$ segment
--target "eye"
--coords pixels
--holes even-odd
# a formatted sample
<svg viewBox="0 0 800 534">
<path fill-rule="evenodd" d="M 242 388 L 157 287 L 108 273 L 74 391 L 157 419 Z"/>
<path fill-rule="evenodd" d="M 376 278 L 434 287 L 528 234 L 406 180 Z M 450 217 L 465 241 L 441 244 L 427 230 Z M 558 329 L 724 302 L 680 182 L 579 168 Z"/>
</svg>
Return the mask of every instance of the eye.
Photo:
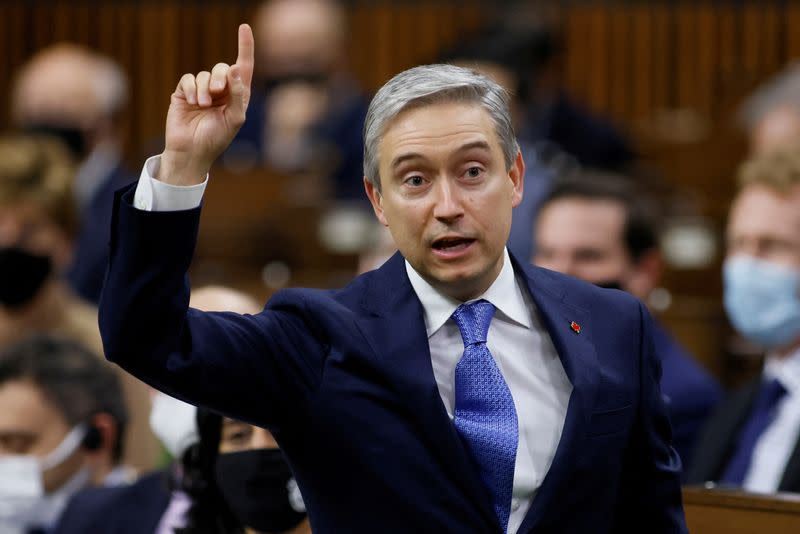
<svg viewBox="0 0 800 534">
<path fill-rule="evenodd" d="M 410 186 L 415 187 L 419 187 L 423 185 L 424 185 L 424 179 L 422 176 L 418 175 L 414 175 L 407 178 L 404 183 Z"/>
<path fill-rule="evenodd" d="M 476 178 L 480 177 L 483 173 L 483 169 L 481 167 L 475 166 L 471 166 L 473 167 L 468 168 L 465 174 L 466 177 L 471 178 Z"/>
<path fill-rule="evenodd" d="M 222 441 L 232 446 L 241 446 L 248 443 L 252 434 L 252 430 L 249 426 L 237 425 L 229 428 L 223 431 Z"/>
</svg>

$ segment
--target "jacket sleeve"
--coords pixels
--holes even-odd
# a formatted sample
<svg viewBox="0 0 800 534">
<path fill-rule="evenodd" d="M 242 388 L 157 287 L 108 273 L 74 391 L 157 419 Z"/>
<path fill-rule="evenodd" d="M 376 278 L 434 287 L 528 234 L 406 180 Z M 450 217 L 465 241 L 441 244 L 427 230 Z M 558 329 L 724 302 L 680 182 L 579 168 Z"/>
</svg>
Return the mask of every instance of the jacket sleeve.
<svg viewBox="0 0 800 534">
<path fill-rule="evenodd" d="M 109 266 L 99 308 L 99 322 L 106 357 L 157 389 L 196 405 L 204 406 L 229 416 L 263 426 L 275 427 L 289 412 L 301 408 L 307 395 L 319 385 L 324 348 L 308 325 L 302 293 L 296 292 L 278 298 L 258 315 L 203 312 L 189 308 L 189 288 L 187 272 L 193 255 L 199 223 L 200 209 L 165 212 L 146 212 L 132 207 L 133 188 L 117 192 L 112 220 Z"/>
<path fill-rule="evenodd" d="M 683 511 L 680 482 L 681 468 L 680 458 L 671 444 L 671 428 L 660 390 L 661 367 L 655 352 L 652 334 L 653 329 L 652 320 L 647 310 L 639 303 L 640 324 L 639 357 L 640 400 L 630 442 L 626 451 L 616 515 L 616 525 L 614 532 L 621 534 L 645 532 L 653 534 L 687 533 Z"/>
</svg>

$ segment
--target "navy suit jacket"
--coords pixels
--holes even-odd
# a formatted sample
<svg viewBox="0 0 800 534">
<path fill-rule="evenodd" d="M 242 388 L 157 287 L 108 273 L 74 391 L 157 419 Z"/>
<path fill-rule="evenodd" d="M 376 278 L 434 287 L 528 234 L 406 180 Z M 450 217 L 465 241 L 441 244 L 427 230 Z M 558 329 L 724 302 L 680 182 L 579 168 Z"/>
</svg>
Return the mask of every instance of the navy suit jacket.
<svg viewBox="0 0 800 534">
<path fill-rule="evenodd" d="M 288 289 L 275 294 L 261 314 L 208 313 L 188 308 L 189 288 L 185 274 L 192 257 L 201 209 L 174 212 L 142 212 L 132 207 L 133 190 L 122 193 L 113 222 L 110 267 L 100 305 L 100 324 L 107 358 L 166 393 L 270 429 L 286 455 L 303 494 L 315 533 L 500 533 L 488 493 L 441 400 L 432 369 L 422 306 L 407 278 L 403 258 L 398 253 L 379 269 L 360 276 L 342 290 Z M 573 386 L 563 433 L 552 464 L 519 531 L 523 533 L 685 533 L 679 483 L 680 461 L 669 444 L 670 429 L 658 386 L 660 372 L 651 337 L 652 322 L 643 306 L 623 292 L 607 290 L 514 261 L 516 274 L 529 291 Z M 579 334 L 570 327 L 572 320 L 581 326 Z"/>
<path fill-rule="evenodd" d="M 80 216 L 81 220 L 72 263 L 67 274 L 68 281 L 77 294 L 88 302 L 97 303 L 101 292 L 108 263 L 108 248 L 111 217 L 114 203 L 114 193 L 136 179 L 121 166 L 117 166 L 104 180 L 92 197 L 84 212 Z"/>
<path fill-rule="evenodd" d="M 709 481 L 718 482 L 722 475 L 735 449 L 739 435 L 750 415 L 763 378 L 760 377 L 731 393 L 717 408 L 704 426 L 699 436 L 687 473 L 687 482 L 693 484 L 702 484 Z M 778 491 L 800 493 L 800 437 L 798 437 L 779 481 Z"/>
<path fill-rule="evenodd" d="M 52 534 L 153 534 L 169 503 L 170 497 L 166 472 L 159 471 L 143 477 L 131 485 L 125 486 L 88 488 L 75 495 L 70 501 Z"/>
<path fill-rule="evenodd" d="M 704 424 L 722 397 L 722 389 L 706 370 L 662 327 L 657 322 L 653 329 L 654 344 L 662 366 L 662 378 L 660 383 L 673 429 L 673 446 L 679 454 L 684 466 L 688 465 L 696 441 Z"/>
</svg>

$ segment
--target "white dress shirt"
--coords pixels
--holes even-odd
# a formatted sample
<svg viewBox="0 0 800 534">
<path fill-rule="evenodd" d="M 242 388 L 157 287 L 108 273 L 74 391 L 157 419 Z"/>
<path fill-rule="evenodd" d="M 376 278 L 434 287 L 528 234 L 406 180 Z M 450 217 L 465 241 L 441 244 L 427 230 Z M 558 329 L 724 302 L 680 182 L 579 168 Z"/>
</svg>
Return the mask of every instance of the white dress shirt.
<svg viewBox="0 0 800 534">
<path fill-rule="evenodd" d="M 542 325 L 529 294 L 517 280 L 507 251 L 505 250 L 502 269 L 498 277 L 486 292 L 479 297 L 492 303 L 497 310 L 491 322 L 487 337 L 487 345 L 508 385 L 516 408 L 519 432 L 508 533 L 516 533 L 524 518 L 536 493 L 551 465 L 562 433 L 572 387 L 547 331 Z M 451 315 L 460 303 L 440 293 L 429 284 L 406 261 L 406 269 L 412 286 L 423 306 L 434 375 L 442 400 L 449 416 L 453 418 L 455 398 L 455 366 L 463 354 L 464 348 L 459 329 Z M 200 204 L 208 178 L 200 185 L 184 187 L 168 185 L 152 178 L 161 162 L 157 156 L 146 161 L 134 197 L 134 207 L 149 211 L 170 211 L 194 208 Z"/>
<path fill-rule="evenodd" d="M 562 432 L 572 387 L 546 329 L 541 324 L 529 295 L 517 280 L 507 251 L 505 251 L 503 267 L 498 277 L 486 292 L 475 300 L 484 299 L 493 304 L 497 310 L 490 324 L 487 339 L 487 345 L 509 387 L 517 411 L 519 434 L 514 476 L 512 503 L 507 533 L 516 533 L 534 497 L 552 463 Z M 442 400 L 449 416 L 453 419 L 455 399 L 455 367 L 465 351 L 458 324 L 450 317 L 461 302 L 441 294 L 429 284 L 406 262 L 406 268 L 411 284 L 423 306 L 434 374 Z"/>
<path fill-rule="evenodd" d="M 743 487 L 749 491 L 771 493 L 777 490 L 788 462 L 800 435 L 800 348 L 783 358 L 768 354 L 763 373 L 765 380 L 777 379 L 788 392 L 776 405 L 776 416 L 758 439 L 754 448 L 751 462 L 743 482 Z"/>
</svg>

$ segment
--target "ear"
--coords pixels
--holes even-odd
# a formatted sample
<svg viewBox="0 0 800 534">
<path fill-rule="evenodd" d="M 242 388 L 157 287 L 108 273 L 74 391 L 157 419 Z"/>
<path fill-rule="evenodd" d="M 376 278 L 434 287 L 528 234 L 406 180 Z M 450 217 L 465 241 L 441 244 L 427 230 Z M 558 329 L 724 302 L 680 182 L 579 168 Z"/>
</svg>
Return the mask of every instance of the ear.
<svg viewBox="0 0 800 534">
<path fill-rule="evenodd" d="M 91 427 L 84 446 L 89 457 L 112 455 L 119 435 L 116 421 L 110 414 L 104 413 L 97 413 L 87 422 Z"/>
<path fill-rule="evenodd" d="M 366 193 L 372 205 L 375 214 L 380 223 L 385 226 L 389 226 L 385 216 L 382 204 L 382 194 L 372 182 L 365 176 L 363 179 Z"/>
<path fill-rule="evenodd" d="M 657 287 L 663 272 L 663 259 L 659 250 L 655 248 L 642 255 L 633 267 L 632 274 L 628 282 L 626 289 L 635 296 L 643 300 Z"/>
<path fill-rule="evenodd" d="M 509 171 L 509 177 L 512 183 L 513 188 L 512 193 L 512 207 L 518 206 L 522 200 L 524 190 L 525 164 L 521 152 L 518 151 Z"/>
</svg>

